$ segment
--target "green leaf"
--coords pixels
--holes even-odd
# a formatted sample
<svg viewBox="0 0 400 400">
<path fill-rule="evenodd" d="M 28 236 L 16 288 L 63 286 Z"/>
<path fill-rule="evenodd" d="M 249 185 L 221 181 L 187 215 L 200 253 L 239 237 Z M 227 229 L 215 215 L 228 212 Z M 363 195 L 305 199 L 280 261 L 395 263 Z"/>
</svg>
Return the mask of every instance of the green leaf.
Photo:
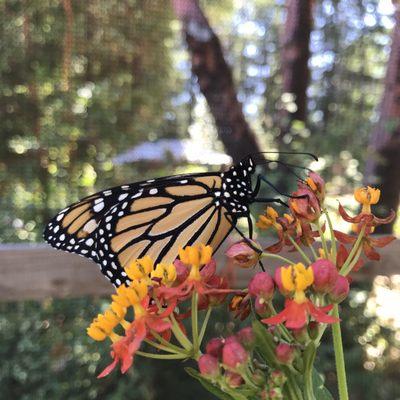
<svg viewBox="0 0 400 400">
<path fill-rule="evenodd" d="M 199 372 L 192 368 L 187 367 L 185 370 L 190 376 L 196 379 L 202 384 L 205 389 L 214 395 L 218 398 L 222 400 L 234 400 L 231 396 L 224 392 L 219 388 L 215 386 L 208 380 L 202 376 Z"/>
<path fill-rule="evenodd" d="M 318 400 L 334 400 L 333 396 L 331 394 L 324 385 L 324 378 L 322 374 L 321 374 L 314 368 L 312 373 L 313 375 L 313 381 L 314 391 L 315 395 Z"/>
<path fill-rule="evenodd" d="M 272 366 L 276 366 L 276 362 L 274 350 L 275 346 L 273 335 L 268 331 L 264 325 L 257 320 L 255 320 L 252 325 L 256 340 L 256 347 L 261 355 L 264 359 L 267 365 Z"/>
</svg>

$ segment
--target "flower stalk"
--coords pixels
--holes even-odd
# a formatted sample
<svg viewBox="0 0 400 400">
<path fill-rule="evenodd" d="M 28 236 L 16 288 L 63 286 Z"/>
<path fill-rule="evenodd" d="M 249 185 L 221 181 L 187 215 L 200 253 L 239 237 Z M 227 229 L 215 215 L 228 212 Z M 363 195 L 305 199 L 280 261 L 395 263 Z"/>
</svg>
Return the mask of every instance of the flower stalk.
<svg viewBox="0 0 400 400">
<path fill-rule="evenodd" d="M 338 385 L 339 396 L 340 400 L 348 400 L 349 398 L 348 393 L 346 372 L 342 339 L 341 331 L 340 322 L 335 322 L 332 326 L 333 343 L 334 347 L 335 361 L 337 377 Z M 339 311 L 337 303 L 333 309 L 333 316 L 339 319 Z"/>
</svg>

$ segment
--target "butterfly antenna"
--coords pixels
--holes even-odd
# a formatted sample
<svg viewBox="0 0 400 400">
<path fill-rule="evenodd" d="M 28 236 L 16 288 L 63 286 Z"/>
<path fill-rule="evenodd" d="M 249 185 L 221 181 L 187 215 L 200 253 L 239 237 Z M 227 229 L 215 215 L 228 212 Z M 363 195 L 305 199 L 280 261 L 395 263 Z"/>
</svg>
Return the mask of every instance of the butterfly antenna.
<svg viewBox="0 0 400 400">
<path fill-rule="evenodd" d="M 260 152 L 254 153 L 249 155 L 250 157 L 258 154 L 274 154 L 297 155 L 303 155 L 308 156 L 312 158 L 316 161 L 318 161 L 318 157 L 314 154 L 309 152 L 304 152 L 286 151 L 269 151 L 265 152 Z"/>
</svg>

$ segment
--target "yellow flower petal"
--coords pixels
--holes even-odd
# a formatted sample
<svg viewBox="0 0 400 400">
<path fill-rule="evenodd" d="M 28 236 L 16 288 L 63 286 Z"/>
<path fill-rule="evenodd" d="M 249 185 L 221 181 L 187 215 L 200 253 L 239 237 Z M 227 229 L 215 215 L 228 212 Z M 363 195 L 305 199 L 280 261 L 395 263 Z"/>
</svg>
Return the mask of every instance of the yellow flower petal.
<svg viewBox="0 0 400 400">
<path fill-rule="evenodd" d="M 295 286 L 293 278 L 293 270 L 292 266 L 287 266 L 289 267 L 282 267 L 281 270 L 281 277 L 282 285 L 285 290 L 290 292 L 295 290 Z"/>
<path fill-rule="evenodd" d="M 276 210 L 272 207 L 267 207 L 266 212 L 267 216 L 269 216 L 272 220 L 276 220 L 277 219 L 279 215 Z"/>
<path fill-rule="evenodd" d="M 180 247 L 178 251 L 180 260 L 185 264 L 190 264 L 190 261 L 188 247 L 184 248 L 186 249 L 181 248 Z"/>
<path fill-rule="evenodd" d="M 154 263 L 150 256 L 146 256 L 142 258 L 137 260 L 140 265 L 143 269 L 144 275 L 148 276 L 150 274 L 154 267 Z"/>
<path fill-rule="evenodd" d="M 201 245 L 201 258 L 200 263 L 204 265 L 208 264 L 211 260 L 213 250 L 211 246 L 207 246 Z"/>
<path fill-rule="evenodd" d="M 93 339 L 97 341 L 102 341 L 106 339 L 108 335 L 95 324 L 93 322 L 87 329 L 87 334 Z"/>
</svg>

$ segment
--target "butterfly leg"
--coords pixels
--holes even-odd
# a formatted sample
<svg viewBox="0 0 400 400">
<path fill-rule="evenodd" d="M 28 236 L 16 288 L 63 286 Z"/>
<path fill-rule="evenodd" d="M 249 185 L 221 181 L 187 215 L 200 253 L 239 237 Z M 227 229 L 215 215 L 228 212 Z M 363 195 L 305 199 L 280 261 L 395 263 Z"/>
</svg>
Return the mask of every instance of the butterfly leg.
<svg viewBox="0 0 400 400">
<path fill-rule="evenodd" d="M 253 192 L 256 196 L 258 193 L 260 188 L 261 182 L 265 183 L 273 189 L 280 195 L 289 198 L 303 198 L 308 196 L 306 195 L 299 196 L 295 196 L 285 193 L 281 192 L 274 184 L 261 175 L 257 175 L 257 181 Z M 282 204 L 282 201 L 276 201 L 278 202 Z"/>
<path fill-rule="evenodd" d="M 252 202 L 265 203 L 277 203 L 282 205 L 286 207 L 289 207 L 287 203 L 286 203 L 282 200 L 278 198 L 256 198 L 252 200 L 254 201 Z"/>
</svg>

